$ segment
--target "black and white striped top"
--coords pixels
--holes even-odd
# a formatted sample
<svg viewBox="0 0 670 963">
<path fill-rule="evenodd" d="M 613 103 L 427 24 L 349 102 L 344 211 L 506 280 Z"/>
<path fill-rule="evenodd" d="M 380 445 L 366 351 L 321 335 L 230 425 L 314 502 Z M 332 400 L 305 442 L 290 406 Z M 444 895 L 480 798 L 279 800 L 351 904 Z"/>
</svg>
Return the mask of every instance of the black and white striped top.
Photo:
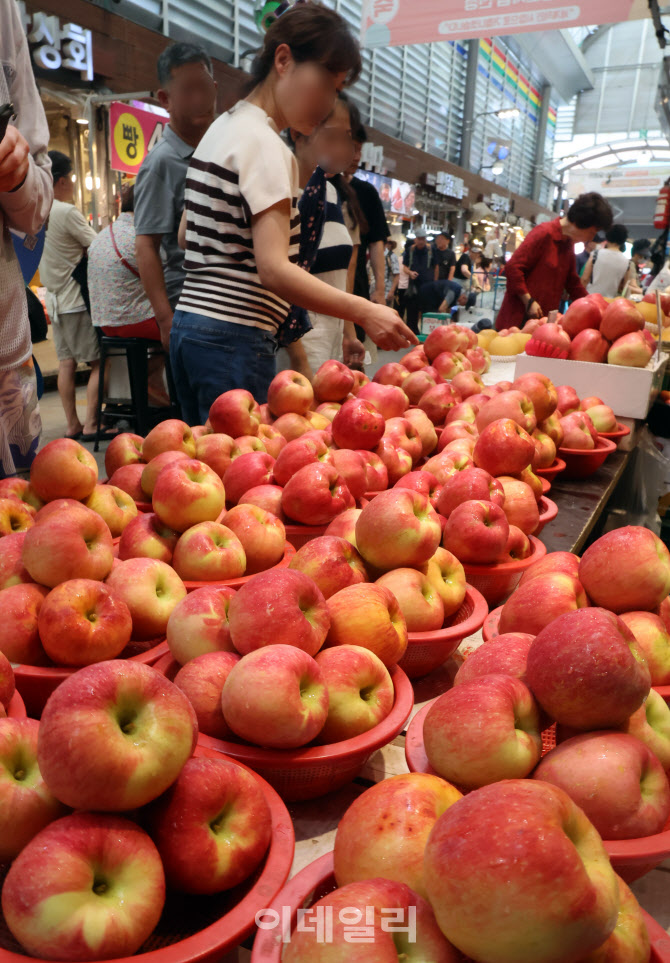
<svg viewBox="0 0 670 963">
<path fill-rule="evenodd" d="M 274 332 L 287 315 L 290 305 L 262 285 L 258 276 L 251 231 L 251 217 L 289 198 L 291 207 L 289 260 L 296 263 L 299 255 L 300 220 L 297 204 L 299 190 L 298 169 L 294 156 L 281 139 L 274 123 L 262 109 L 246 101 L 241 101 L 211 125 L 192 157 L 186 181 L 185 204 L 187 219 L 185 270 L 187 274 L 178 306 L 180 310 L 199 314 L 221 321 L 257 327 Z"/>
</svg>

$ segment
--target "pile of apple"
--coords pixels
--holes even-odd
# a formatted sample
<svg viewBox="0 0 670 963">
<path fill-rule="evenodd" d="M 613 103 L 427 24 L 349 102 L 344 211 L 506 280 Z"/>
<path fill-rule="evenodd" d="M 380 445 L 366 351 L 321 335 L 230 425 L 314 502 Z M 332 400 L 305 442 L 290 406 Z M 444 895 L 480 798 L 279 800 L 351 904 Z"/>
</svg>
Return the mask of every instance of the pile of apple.
<svg viewBox="0 0 670 963">
<path fill-rule="evenodd" d="M 199 731 L 193 709 L 185 695 L 154 668 L 130 662 L 108 661 L 76 671 L 51 695 L 40 720 L 0 719 L 0 862 L 12 863 L 2 886 L 2 910 L 7 927 L 26 953 L 41 959 L 80 961 L 128 957 L 139 949 L 157 927 L 170 891 L 205 896 L 231 890 L 250 877 L 263 860 L 272 836 L 271 812 L 260 784 L 252 774 L 229 759 L 193 756 Z"/>
<path fill-rule="evenodd" d="M 655 351 L 657 342 L 645 325 L 645 317 L 636 304 L 624 298 L 617 298 L 609 302 L 599 294 L 591 294 L 572 303 L 565 314 L 555 322 L 548 322 L 546 318 L 530 320 L 524 326 L 524 333 L 533 334 L 526 348 L 528 354 L 546 354 L 575 361 L 600 362 L 629 367 L 646 367 Z"/>
</svg>

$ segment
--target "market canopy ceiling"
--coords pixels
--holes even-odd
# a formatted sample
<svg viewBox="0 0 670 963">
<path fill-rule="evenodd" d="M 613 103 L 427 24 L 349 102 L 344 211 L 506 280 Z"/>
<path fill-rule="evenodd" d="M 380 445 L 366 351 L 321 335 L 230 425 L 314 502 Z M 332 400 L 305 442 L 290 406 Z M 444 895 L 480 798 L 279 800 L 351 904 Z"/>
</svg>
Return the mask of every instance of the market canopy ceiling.
<svg viewBox="0 0 670 963">
<path fill-rule="evenodd" d="M 362 24 L 362 43 L 367 47 L 420 44 L 444 40 L 467 39 L 561 29 L 597 24 L 604 25 L 649 16 L 646 0 L 507 0 L 420 0 L 365 0 Z"/>
</svg>

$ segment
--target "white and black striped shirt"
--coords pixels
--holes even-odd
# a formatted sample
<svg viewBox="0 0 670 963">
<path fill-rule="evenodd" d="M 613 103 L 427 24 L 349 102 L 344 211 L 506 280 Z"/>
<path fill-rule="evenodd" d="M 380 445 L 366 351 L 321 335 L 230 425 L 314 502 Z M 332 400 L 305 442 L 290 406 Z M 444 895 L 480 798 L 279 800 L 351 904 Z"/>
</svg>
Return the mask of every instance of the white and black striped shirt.
<svg viewBox="0 0 670 963">
<path fill-rule="evenodd" d="M 262 109 L 246 101 L 241 102 L 216 120 L 210 127 L 193 155 L 187 176 L 185 199 L 187 218 L 185 269 L 187 274 L 178 306 L 180 310 L 199 314 L 221 321 L 257 327 L 274 332 L 287 315 L 290 305 L 263 286 L 258 276 L 251 231 L 251 217 L 289 198 L 291 207 L 289 259 L 295 263 L 299 255 L 300 223 L 297 201 L 299 191 L 298 168 L 294 156 L 281 139 L 274 123 Z"/>
</svg>

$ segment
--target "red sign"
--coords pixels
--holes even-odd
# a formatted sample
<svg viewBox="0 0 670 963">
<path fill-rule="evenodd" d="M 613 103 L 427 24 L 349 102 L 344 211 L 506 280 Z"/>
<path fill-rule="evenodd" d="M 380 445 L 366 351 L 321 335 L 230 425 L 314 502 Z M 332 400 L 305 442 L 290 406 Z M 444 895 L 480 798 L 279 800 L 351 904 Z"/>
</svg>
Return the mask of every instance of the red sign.
<svg viewBox="0 0 670 963">
<path fill-rule="evenodd" d="M 162 135 L 164 127 L 167 122 L 167 117 L 149 110 L 114 101 L 110 106 L 110 146 L 111 166 L 113 170 L 121 171 L 132 176 L 137 174 L 146 155 Z"/>
<path fill-rule="evenodd" d="M 423 0 L 419 5 L 413 0 L 365 0 L 362 24 L 362 43 L 367 47 L 395 45 L 406 45 L 448 40 L 496 36 L 516 33 L 560 29 L 582 25 L 614 23 L 629 20 L 634 0 L 582 0 L 576 3 L 569 0 Z"/>
</svg>

